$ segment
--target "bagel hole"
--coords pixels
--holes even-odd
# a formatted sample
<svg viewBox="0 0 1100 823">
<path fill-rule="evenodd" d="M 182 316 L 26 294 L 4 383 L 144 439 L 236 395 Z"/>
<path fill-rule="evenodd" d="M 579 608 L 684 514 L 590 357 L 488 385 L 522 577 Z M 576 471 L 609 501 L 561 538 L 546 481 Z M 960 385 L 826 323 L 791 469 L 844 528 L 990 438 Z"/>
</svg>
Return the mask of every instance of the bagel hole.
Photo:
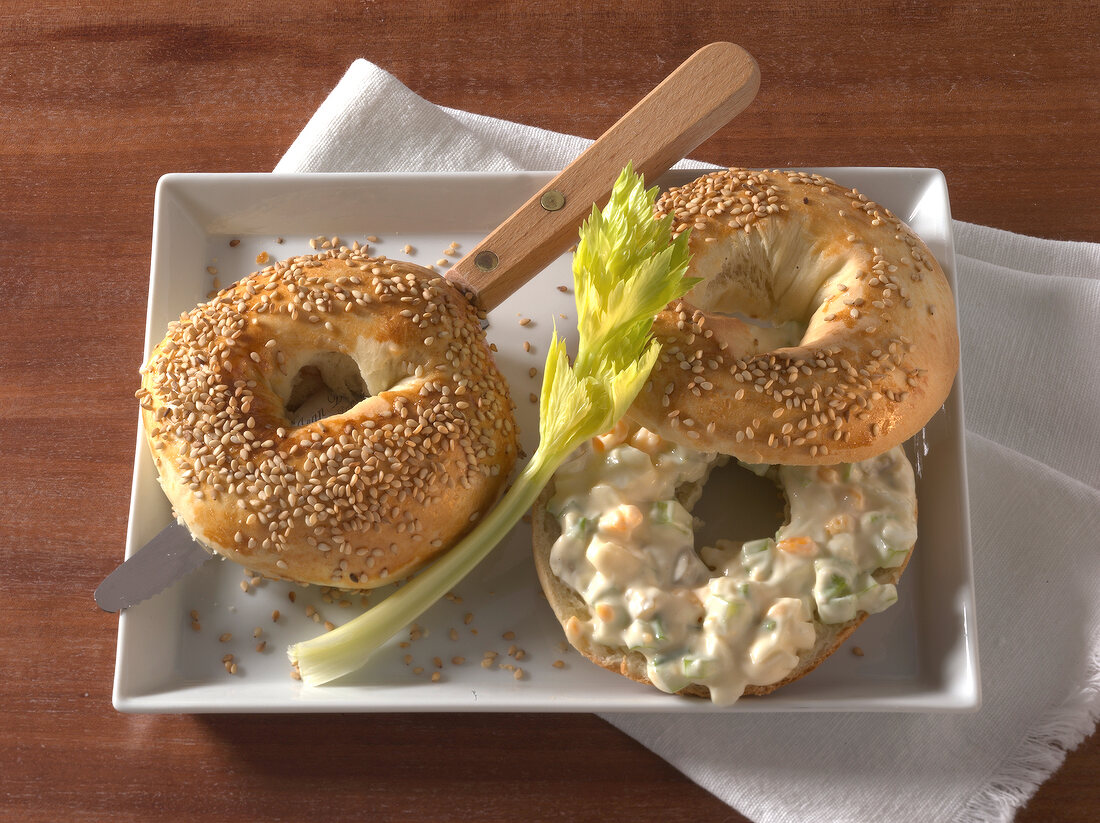
<svg viewBox="0 0 1100 823">
<path fill-rule="evenodd" d="M 292 379 L 290 394 L 285 403 L 288 416 L 294 425 L 303 425 L 330 416 L 343 413 L 371 395 L 355 361 L 349 356 L 339 352 L 322 352 L 301 368 Z"/>
<path fill-rule="evenodd" d="M 737 233 L 735 242 L 709 244 L 693 260 L 694 274 L 703 278 L 685 297 L 688 302 L 712 315 L 712 328 L 718 339 L 723 339 L 724 318 L 751 326 L 753 354 L 799 345 L 825 298 L 828 284 L 843 273 L 844 256 L 824 253 L 808 234 L 795 227 L 769 222 L 747 233 Z M 732 322 L 727 331 L 735 330 Z"/>
<path fill-rule="evenodd" d="M 716 466 L 711 472 L 698 501 L 692 510 L 693 515 L 703 522 L 696 527 L 696 547 L 713 546 L 721 539 L 741 542 L 773 536 L 786 520 L 786 503 L 784 495 L 775 483 L 744 468 L 731 458 L 725 465 Z"/>
</svg>

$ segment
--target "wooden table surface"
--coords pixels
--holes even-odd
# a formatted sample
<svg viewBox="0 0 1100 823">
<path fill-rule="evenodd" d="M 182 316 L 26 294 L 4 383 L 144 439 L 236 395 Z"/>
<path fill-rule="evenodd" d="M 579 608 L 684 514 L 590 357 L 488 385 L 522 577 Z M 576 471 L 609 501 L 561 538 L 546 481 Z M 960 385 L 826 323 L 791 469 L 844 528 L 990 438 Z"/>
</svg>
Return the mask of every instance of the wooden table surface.
<svg viewBox="0 0 1100 823">
<path fill-rule="evenodd" d="M 143 341 L 154 185 L 166 171 L 269 171 L 354 58 L 369 58 L 436 103 L 594 138 L 694 49 L 715 39 L 739 41 L 758 57 L 764 81 L 758 98 L 741 117 L 694 153 L 700 160 L 749 166 L 907 165 L 940 167 L 946 174 L 956 218 L 1047 237 L 1098 241 L 1097 4 L 834 2 L 813 13 L 792 2 L 625 3 L 615 12 L 593 2 L 523 4 L 498 2 L 172 2 L 77 4 L 6 0 L 0 13 L 0 268 L 5 295 L 0 305 L 0 645 L 5 657 L 0 692 L 0 820 L 375 819 L 743 819 L 634 741 L 590 715 L 122 716 L 110 706 L 117 619 L 97 610 L 90 593 L 122 557 L 136 426 L 135 388 Z M 1097 736 L 1074 751 L 1018 817 L 1024 821 L 1089 819 L 1099 808 Z"/>
</svg>

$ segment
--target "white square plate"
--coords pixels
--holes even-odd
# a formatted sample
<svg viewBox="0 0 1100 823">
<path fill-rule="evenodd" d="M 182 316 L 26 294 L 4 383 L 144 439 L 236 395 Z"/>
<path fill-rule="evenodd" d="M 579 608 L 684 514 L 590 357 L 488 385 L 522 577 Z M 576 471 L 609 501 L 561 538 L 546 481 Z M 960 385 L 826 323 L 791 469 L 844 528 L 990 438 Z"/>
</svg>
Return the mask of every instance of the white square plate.
<svg viewBox="0 0 1100 823">
<path fill-rule="evenodd" d="M 921 538 L 899 589 L 899 604 L 867 621 L 848 644 L 812 674 L 766 698 L 744 700 L 720 710 L 708 702 L 669 696 L 602 670 L 562 647 L 563 634 L 542 596 L 531 559 L 529 526 L 521 523 L 472 575 L 419 621 L 426 636 L 411 642 L 405 633 L 394 638 L 363 670 L 325 687 L 310 688 L 291 678 L 285 647 L 324 630 L 306 611 L 340 624 L 361 610 L 358 595 L 347 605 L 323 601 L 320 590 L 267 581 L 242 592 L 243 571 L 233 563 L 213 562 L 121 616 L 114 693 L 115 708 L 128 712 L 502 711 L 964 711 L 980 703 L 960 392 L 960 383 L 909 451 L 918 472 Z M 309 252 L 309 237 L 339 235 L 345 243 L 377 236 L 371 252 L 432 265 L 453 241 L 467 251 L 550 179 L 549 172 L 493 174 L 167 175 L 157 186 L 145 355 L 163 336 L 167 323 L 205 298 L 213 286 L 212 267 L 223 286 L 254 270 L 260 251 L 276 259 Z M 557 260 L 492 313 L 488 333 L 517 405 L 525 450 L 532 454 L 537 441 L 537 407 L 528 397 L 540 389 L 543 362 L 553 326 L 573 335 L 573 298 L 556 287 L 572 283 L 569 255 Z M 842 168 L 817 170 L 889 207 L 925 240 L 954 283 L 954 262 L 947 188 L 942 173 L 930 169 Z M 126 551 L 130 556 L 170 521 L 170 508 L 156 481 L 155 469 L 139 433 Z M 480 665 L 487 650 L 525 671 L 521 680 L 501 667 Z M 657 182 L 664 187 L 689 181 L 699 172 L 671 172 Z M 230 676 L 221 661 L 232 653 L 239 670 Z M 198 612 L 201 631 L 192 630 L 191 610 Z M 507 657 L 512 646 L 523 649 L 521 660 Z M 858 643 L 864 656 L 848 651 Z"/>
</svg>

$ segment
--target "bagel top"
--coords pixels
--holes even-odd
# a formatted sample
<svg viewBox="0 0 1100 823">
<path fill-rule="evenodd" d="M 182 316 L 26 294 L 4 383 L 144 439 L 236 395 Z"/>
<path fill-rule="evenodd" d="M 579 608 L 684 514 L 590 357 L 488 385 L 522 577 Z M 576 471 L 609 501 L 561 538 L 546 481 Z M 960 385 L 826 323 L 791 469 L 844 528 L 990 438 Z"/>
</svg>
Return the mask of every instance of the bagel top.
<svg viewBox="0 0 1100 823">
<path fill-rule="evenodd" d="M 147 441 L 174 512 L 203 546 L 270 577 L 351 589 L 371 588 L 404 576 L 458 540 L 497 499 L 517 456 L 516 428 L 507 384 L 494 365 L 477 314 L 465 298 L 441 276 L 413 264 L 375 258 L 344 248 L 280 262 L 248 276 L 173 322 L 143 368 L 139 398 Z M 292 425 L 288 409 L 304 369 L 318 373 L 333 392 L 366 397 L 346 411 L 303 425 Z"/>
<path fill-rule="evenodd" d="M 702 280 L 656 318 L 653 335 L 665 345 L 658 363 L 630 415 L 656 433 L 698 449 L 718 451 L 755 464 L 823 464 L 861 461 L 899 444 L 919 431 L 947 398 L 957 369 L 959 348 L 954 298 L 944 273 L 924 243 L 888 209 L 824 177 L 803 172 L 732 169 L 714 172 L 664 194 L 656 204 L 657 216 L 672 215 L 674 235 L 690 228 L 691 276 Z"/>
</svg>

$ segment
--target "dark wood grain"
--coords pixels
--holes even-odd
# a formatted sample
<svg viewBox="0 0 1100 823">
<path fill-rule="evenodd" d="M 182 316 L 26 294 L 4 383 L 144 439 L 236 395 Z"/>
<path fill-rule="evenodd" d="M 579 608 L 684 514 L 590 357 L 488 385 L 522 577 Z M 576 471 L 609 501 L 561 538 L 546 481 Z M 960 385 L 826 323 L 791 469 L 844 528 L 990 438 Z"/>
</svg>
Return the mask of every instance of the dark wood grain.
<svg viewBox="0 0 1100 823">
<path fill-rule="evenodd" d="M 533 5 L 426 1 L 342 2 L 71 4 L 7 0 L 0 9 L 0 462 L 0 644 L 6 658 L 0 693 L 0 820 L 362 819 L 507 820 L 546 818 L 739 820 L 739 816 L 633 741 L 591 715 L 272 717 L 120 716 L 109 705 L 117 621 L 97 610 L 90 591 L 121 558 L 137 419 L 133 395 L 142 348 L 154 184 L 165 171 L 269 171 L 353 58 L 367 57 L 434 102 L 591 137 L 599 135 L 688 54 L 710 40 L 744 44 L 761 63 L 762 92 L 739 119 L 694 152 L 698 159 L 748 166 L 907 165 L 940 167 L 948 178 L 955 217 L 1046 237 L 1098 240 L 1097 11 L 1095 3 L 883 2 L 821 4 L 631 3 L 613 11 L 591 1 Z M 1100 750 L 1095 736 L 1075 752 L 1018 817 L 1023 821 L 1095 819 Z"/>
</svg>

